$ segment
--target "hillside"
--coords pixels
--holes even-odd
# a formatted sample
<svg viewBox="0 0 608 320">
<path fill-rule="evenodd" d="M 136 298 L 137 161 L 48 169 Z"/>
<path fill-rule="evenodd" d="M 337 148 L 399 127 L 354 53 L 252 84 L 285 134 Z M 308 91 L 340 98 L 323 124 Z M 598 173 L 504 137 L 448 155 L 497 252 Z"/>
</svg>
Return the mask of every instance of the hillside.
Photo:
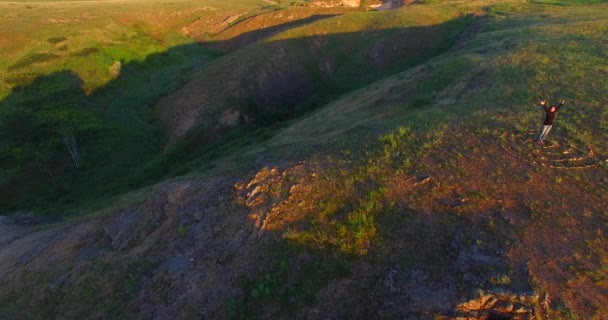
<svg viewBox="0 0 608 320">
<path fill-rule="evenodd" d="M 168 128 L 167 138 L 154 140 L 159 157 L 142 166 L 164 174 L 146 172 L 145 188 L 137 188 L 103 200 L 99 210 L 80 208 L 86 214 L 51 223 L 26 224 L 28 215 L 14 215 L 0 219 L 0 318 L 115 318 L 412 319 L 602 319 L 608 317 L 607 259 L 608 149 L 608 66 L 608 5 L 605 1 L 505 0 L 454 1 L 426 0 L 391 11 L 376 12 L 342 8 L 285 8 L 249 16 L 207 39 L 190 34 L 202 44 L 194 46 L 209 56 L 167 93 L 147 100 L 149 116 L 159 116 L 149 126 Z M 543 98 L 551 104 L 566 100 L 544 145 L 535 142 L 544 114 L 538 103 Z M 15 106 L 35 88 L 45 88 L 44 80 L 40 84 L 6 96 L 0 106 Z M 275 24 L 283 9 L 286 17 L 298 11 L 299 18 Z M 148 70 L 159 65 L 145 62 L 132 70 Z M 79 83 L 69 74 L 61 74 L 62 83 Z M 266 21 L 271 30 L 259 27 Z"/>
<path fill-rule="evenodd" d="M 85 207 L 101 208 L 119 194 L 191 171 L 196 166 L 185 163 L 211 161 L 224 153 L 221 142 L 210 146 L 208 135 L 193 133 L 191 139 L 183 139 L 177 148 L 171 147 L 177 140 L 159 124 L 167 125 L 166 117 L 158 117 L 157 100 L 174 92 L 199 75 L 234 60 L 225 54 L 283 31 L 348 12 L 370 17 L 372 13 L 364 13 L 364 8 L 313 6 L 308 2 L 296 1 L 285 4 L 244 0 L 234 2 L 206 1 L 204 5 L 181 1 L 168 3 L 157 1 L 146 2 L 128 0 L 120 1 L 71 2 L 49 1 L 32 3 L 0 2 L 2 17 L 0 24 L 0 68 L 4 69 L 0 77 L 0 211 L 34 210 L 53 215 L 75 214 Z M 255 128 L 299 115 L 303 111 L 316 108 L 331 99 L 330 95 L 346 91 L 342 88 L 338 90 L 301 91 L 310 96 L 302 102 L 263 117 L 240 117 Z M 238 110 L 221 105 L 217 109 L 227 109 L 221 123 L 211 127 L 200 125 L 198 131 L 224 132 L 223 128 L 239 122 Z M 265 67 L 271 76 L 261 83 L 270 99 L 283 98 L 294 89 L 289 86 L 273 94 L 269 87 L 282 72 L 275 72 L 271 63 Z M 257 103 L 248 93 L 228 99 L 229 92 L 220 89 L 220 103 L 235 102 L 237 107 L 255 109 Z M 249 47 L 244 55 L 262 62 L 265 57 Z M 202 144 L 207 150 L 201 158 L 187 151 Z M 299 59 L 293 67 L 300 71 L 305 67 L 297 63 L 314 63 L 314 59 Z M 274 45 L 258 45 L 260 52 L 270 52 Z M 66 151 L 65 141 L 71 141 L 73 153 Z M 234 74 L 243 73 L 245 69 L 234 68 Z M 319 81 L 317 71 L 310 80 Z M 262 134 L 253 140 L 265 139 Z M 278 59 L 283 64 L 290 62 Z"/>
<path fill-rule="evenodd" d="M 347 12 L 333 17 L 329 14 L 324 18 L 278 33 L 217 60 L 210 64 L 183 88 L 162 99 L 159 106 L 160 116 L 170 133 L 170 142 L 175 142 L 189 130 L 195 128 L 200 139 L 211 140 L 218 131 L 250 122 L 272 122 L 278 119 L 291 118 L 342 93 L 425 60 L 450 46 L 469 20 L 462 11 L 451 11 L 447 7 L 413 6 L 406 9 L 378 12 Z M 223 32 L 221 39 L 233 29 L 241 29 L 238 25 Z M 238 30 L 241 39 L 248 37 L 248 32 Z M 222 46 L 223 40 L 216 40 L 221 43 L 213 46 Z M 264 21 L 273 17 L 259 17 Z M 289 12 L 272 15 L 289 15 Z M 254 21 L 246 21 L 251 24 L 256 25 Z"/>
</svg>

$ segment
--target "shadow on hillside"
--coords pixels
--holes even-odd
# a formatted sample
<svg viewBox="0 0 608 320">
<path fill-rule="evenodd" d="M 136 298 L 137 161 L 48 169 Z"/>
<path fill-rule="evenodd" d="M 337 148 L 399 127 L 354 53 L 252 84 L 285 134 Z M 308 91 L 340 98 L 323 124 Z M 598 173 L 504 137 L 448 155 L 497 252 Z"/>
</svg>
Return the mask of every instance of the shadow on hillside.
<svg viewBox="0 0 608 320">
<path fill-rule="evenodd" d="M 580 308 L 591 317 L 597 297 L 603 298 L 603 287 L 589 278 L 603 279 L 601 258 L 606 243 L 598 226 L 605 222 L 600 197 L 577 185 L 577 176 L 562 175 L 557 183 L 544 179 L 550 171 L 533 169 L 504 158 L 499 146 L 487 150 L 490 132 L 473 144 L 451 142 L 467 141 L 453 135 L 435 148 L 419 161 L 426 164 L 414 173 L 403 173 L 404 159 L 421 153 L 406 152 L 411 140 L 403 139 L 394 162 L 382 162 L 382 153 L 374 160 L 372 153 L 359 160 L 381 175 L 376 181 L 347 167 L 354 162 L 330 161 L 320 170 L 294 170 L 292 175 L 265 167 L 269 174 L 266 186 L 237 173 L 209 186 L 170 186 L 132 211 L 123 209 L 90 230 L 89 224 L 58 229 L 57 236 L 44 238 L 22 257 L 42 257 L 35 264 L 24 259 L 13 265 L 29 281 L 28 290 L 14 290 L 8 297 L 17 312 L 53 315 L 75 307 L 90 315 L 121 307 L 128 315 L 189 312 L 200 317 L 217 310 L 215 317 L 235 313 L 234 318 L 317 318 L 320 314 L 329 318 L 449 318 L 524 319 L 543 316 L 537 305 L 550 304 L 548 290 L 542 299 L 544 285 L 557 282 L 555 291 L 564 290 L 563 297 L 582 291 Z M 0 131 L 21 145 L 41 146 L 30 154 L 48 161 L 24 162 L 19 148 L 1 149 L 2 175 L 10 178 L 0 191 L 0 203 L 21 207 L 61 202 L 65 206 L 146 185 L 188 170 L 240 148 L 264 124 L 291 118 L 321 105 L 323 101 L 431 58 L 449 48 L 449 40 L 421 54 L 424 43 L 403 43 L 414 35 L 428 42 L 432 34 L 453 27 L 454 24 L 306 37 L 259 44 L 249 57 L 244 50 L 218 59 L 211 67 L 202 70 L 206 78 L 192 84 L 183 101 L 192 100 L 212 120 L 227 106 L 249 116 L 249 126 L 219 132 L 211 121 L 195 127 L 181 144 L 164 153 L 166 138 L 160 128 L 152 106 L 186 82 L 191 71 L 198 70 L 207 60 L 198 56 L 211 54 L 197 45 L 177 47 L 142 61 L 123 65 L 118 78 L 86 97 L 82 92 L 82 81 L 69 70 L 38 78 L 29 85 L 17 89 L 0 104 L 0 113 L 23 110 L 41 115 L 0 123 L 12 129 Z M 75 171 L 61 142 L 40 132 L 55 132 L 45 119 L 62 116 L 51 111 L 66 104 L 81 104 L 103 119 L 104 127 L 81 132 L 83 167 Z M 230 178 L 244 179 L 242 200 L 223 196 L 235 187 Z M 260 229 L 252 231 L 251 205 L 259 204 Z M 68 266 L 66 273 L 36 271 L 61 262 Z M 495 187 L 499 183 L 505 191 L 520 190 L 529 197 L 510 196 Z M 474 117 L 462 136 L 476 137 Z M 560 295 L 551 293 L 552 308 L 561 308 Z M 75 253 L 64 260 L 54 248 L 59 247 Z M 579 242 L 589 247 L 577 252 L 566 244 Z M 564 252 L 573 252 L 583 259 L 564 261 Z M 268 239 L 288 248 L 263 248 Z M 48 300 L 29 299 L 39 290 Z M 207 139 L 211 133 L 224 134 L 214 142 Z M 69 228 L 78 229 L 73 237 L 64 237 Z M 125 257 L 134 256 L 142 261 L 142 267 Z M 43 146 L 53 152 L 51 156 L 40 155 Z M 589 200 L 581 207 L 575 198 Z M 184 118 L 198 116 L 199 108 Z M 388 198 L 381 196 L 384 192 L 395 192 Z M 20 281 L 16 271 L 10 280 Z M 266 192 L 267 202 L 258 202 Z M 146 248 L 132 250 L 137 243 Z M 396 143 L 394 139 L 377 145 Z M 459 199 L 437 197 L 443 194 Z"/>
<path fill-rule="evenodd" d="M 324 14 L 322 15 L 314 15 L 307 18 L 292 21 L 274 26 L 266 27 L 243 33 L 237 36 L 221 41 L 214 41 L 202 42 L 201 44 L 208 47 L 209 49 L 221 52 L 230 52 L 248 45 L 264 38 L 285 30 L 305 25 L 317 21 L 337 16 L 341 14 Z M 234 29 L 238 29 L 240 25 L 248 23 L 251 19 L 247 19 L 231 26 L 228 30 Z M 221 36 L 222 32 L 218 35 Z"/>
<path fill-rule="evenodd" d="M 85 96 L 80 78 L 70 70 L 38 77 L 29 84 L 15 87 L 0 104 L 2 115 L 0 141 L 7 142 L 0 150 L 0 204 L 0 211 L 37 208 L 57 213 L 93 201 L 105 207 L 104 197 L 118 194 L 206 166 L 214 159 L 272 135 L 268 130 L 259 131 L 260 125 L 269 125 L 298 116 L 329 101 L 338 95 L 421 62 L 446 50 L 467 23 L 469 17 L 462 17 L 439 25 L 400 28 L 349 33 L 317 35 L 257 44 L 248 56 L 242 49 L 222 57 L 198 44 L 180 46 L 149 56 L 143 61 L 120 62 L 113 81 Z M 76 135 L 81 166 L 78 170 L 70 165 L 70 154 L 63 140 L 44 134 L 54 122 L 45 122 L 54 106 L 73 106 L 91 113 L 103 124 L 99 127 L 84 129 Z M 212 47 L 252 41 L 277 31 L 318 20 L 328 16 L 315 16 L 264 30 L 254 31 L 226 41 L 214 43 Z M 172 130 L 175 119 L 192 123 L 187 137 L 167 152 L 165 128 Z M 239 120 L 246 125 L 236 129 L 229 126 L 219 127 L 215 123 L 229 105 L 243 115 Z M 195 71 L 199 77 L 189 84 L 171 107 L 160 111 L 163 121 L 159 121 L 156 105 L 162 97 L 172 94 L 190 80 Z M 9 124 L 4 116 L 18 113 L 25 110 L 32 116 L 25 121 L 13 117 Z M 30 155 L 23 155 L 23 147 L 31 149 Z M 87 57 L 92 59 L 103 52 L 96 52 Z"/>
</svg>

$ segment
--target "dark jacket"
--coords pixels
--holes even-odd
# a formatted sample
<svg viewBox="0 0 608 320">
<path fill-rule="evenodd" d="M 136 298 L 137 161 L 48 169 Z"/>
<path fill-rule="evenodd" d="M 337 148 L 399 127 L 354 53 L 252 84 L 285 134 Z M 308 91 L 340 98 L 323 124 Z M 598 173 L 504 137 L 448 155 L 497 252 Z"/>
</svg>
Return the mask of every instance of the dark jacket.
<svg viewBox="0 0 608 320">
<path fill-rule="evenodd" d="M 547 125 L 552 125 L 557 113 L 557 112 L 563 104 L 561 102 L 556 108 L 554 112 L 551 112 L 551 108 L 553 107 L 547 107 L 547 105 L 544 105 L 543 107 L 545 111 L 546 115 L 545 122 L 542 124 Z"/>
</svg>

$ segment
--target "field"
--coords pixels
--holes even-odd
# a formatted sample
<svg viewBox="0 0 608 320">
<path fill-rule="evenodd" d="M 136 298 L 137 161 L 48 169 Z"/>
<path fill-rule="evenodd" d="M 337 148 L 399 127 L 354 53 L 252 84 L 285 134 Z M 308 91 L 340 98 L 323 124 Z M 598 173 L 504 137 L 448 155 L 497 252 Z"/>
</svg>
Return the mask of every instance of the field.
<svg viewBox="0 0 608 320">
<path fill-rule="evenodd" d="M 50 29 L 41 34 L 32 31 L 23 42 L 0 42 L 4 87 L 0 108 L 12 108 L 27 100 L 55 105 L 31 94 L 76 81 L 83 92 L 68 92 L 87 102 L 104 123 L 101 129 L 82 130 L 89 141 L 82 154 L 104 160 L 85 170 L 66 169 L 60 187 L 29 194 L 30 185 L 11 182 L 10 191 L 24 198 L 4 204 L 9 209 L 34 209 L 58 217 L 66 207 L 72 218 L 1 237 L 0 318 L 130 318 L 135 317 L 224 318 L 587 319 L 608 318 L 607 224 L 608 184 L 608 66 L 608 4 L 604 1 L 423 1 L 394 10 L 376 13 L 358 8 L 312 8 L 286 5 L 269 7 L 245 0 L 236 6 L 207 2 L 234 22 L 213 34 L 204 32 L 198 17 L 217 14 L 190 3 L 172 4 L 185 14 L 178 19 L 161 2 L 127 10 L 116 10 L 116 3 L 78 3 L 82 11 L 69 9 L 62 17 L 81 17 L 89 6 L 101 6 L 97 16 L 77 33 Z M 544 114 L 538 103 L 543 99 L 552 104 L 566 100 L 544 145 L 535 142 Z M 108 21 L 123 21 L 114 31 L 93 36 L 85 32 L 90 24 L 108 25 Z M 0 3 L 4 6 L 22 6 L 25 13 L 44 3 Z M 6 32 L 13 37 L 26 27 L 15 24 Z M 113 61 L 121 61 L 120 74 L 112 78 Z M 31 15 L 38 21 L 46 21 L 51 11 Z M 27 74 L 34 78 L 16 86 L 6 79 L 26 79 Z M 108 39 L 90 44 L 86 39 L 99 37 Z M 121 33 L 140 40 L 119 40 Z M 48 3 L 59 12 L 63 3 Z M 298 18 L 279 22 L 292 14 Z M 42 196 L 32 203 L 32 194 Z"/>
</svg>

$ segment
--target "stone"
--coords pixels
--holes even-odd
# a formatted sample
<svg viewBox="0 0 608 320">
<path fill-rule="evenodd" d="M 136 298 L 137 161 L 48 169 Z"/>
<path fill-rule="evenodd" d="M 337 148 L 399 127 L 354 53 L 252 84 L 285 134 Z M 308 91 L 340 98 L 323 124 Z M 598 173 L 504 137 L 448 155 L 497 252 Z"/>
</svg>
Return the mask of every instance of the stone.
<svg viewBox="0 0 608 320">
<path fill-rule="evenodd" d="M 427 183 L 431 181 L 431 177 L 427 175 L 416 176 L 416 185 L 422 185 Z"/>
</svg>

